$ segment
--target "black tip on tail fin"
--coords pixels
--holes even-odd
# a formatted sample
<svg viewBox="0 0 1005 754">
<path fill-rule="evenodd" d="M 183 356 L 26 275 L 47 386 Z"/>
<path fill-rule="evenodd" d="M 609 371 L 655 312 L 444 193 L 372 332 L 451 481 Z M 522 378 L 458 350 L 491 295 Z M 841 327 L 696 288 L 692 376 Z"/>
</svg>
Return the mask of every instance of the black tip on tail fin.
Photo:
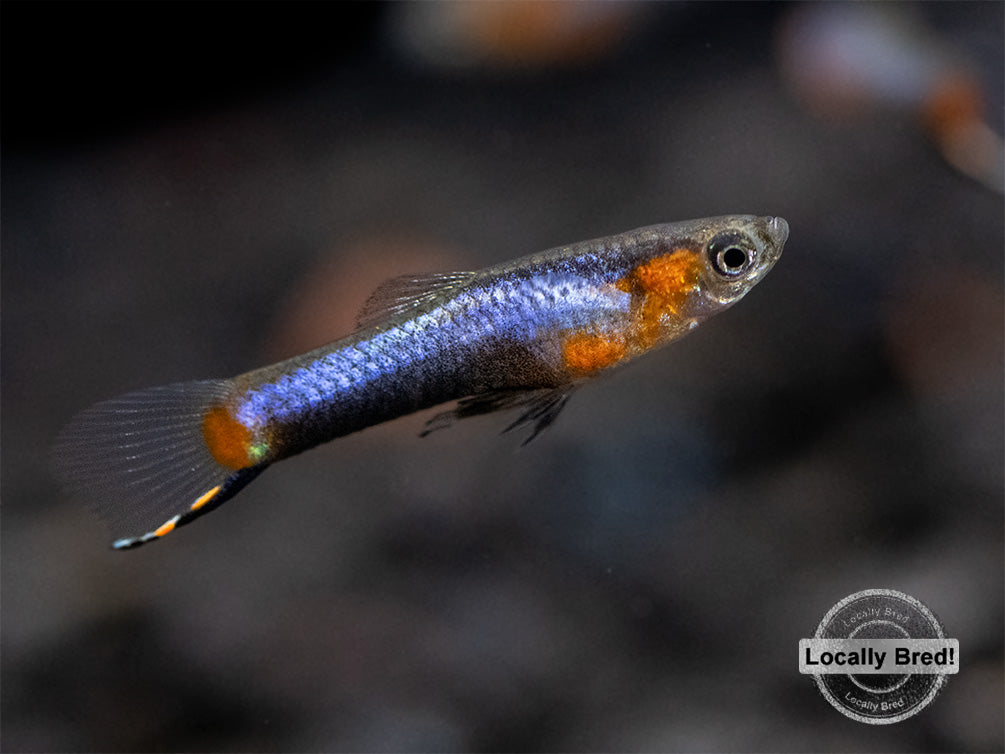
<svg viewBox="0 0 1005 754">
<path fill-rule="evenodd" d="M 264 465 L 235 471 L 220 464 L 212 456 L 203 437 L 202 422 L 208 409 L 225 401 L 229 393 L 229 380 L 212 380 L 181 383 L 138 391 L 97 404 L 74 417 L 57 438 L 53 448 L 53 466 L 69 492 L 89 502 L 112 529 L 115 549 L 131 548 L 160 537 L 215 508 L 235 494 L 263 470 Z"/>
</svg>

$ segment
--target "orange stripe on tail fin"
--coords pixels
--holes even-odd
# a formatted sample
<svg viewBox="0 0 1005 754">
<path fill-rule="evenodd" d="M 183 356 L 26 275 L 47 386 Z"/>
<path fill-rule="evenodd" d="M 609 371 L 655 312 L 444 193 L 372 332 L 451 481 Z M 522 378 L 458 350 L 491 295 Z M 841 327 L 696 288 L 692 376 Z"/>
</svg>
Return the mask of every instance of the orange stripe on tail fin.
<svg viewBox="0 0 1005 754">
<path fill-rule="evenodd" d="M 76 416 L 61 432 L 53 448 L 54 467 L 70 492 L 90 502 L 111 527 L 117 549 L 134 547 L 160 537 L 219 506 L 260 473 L 264 465 L 235 469 L 236 454 L 221 453 L 220 447 L 234 449 L 235 443 L 210 449 L 205 430 L 206 416 L 228 398 L 231 383 L 223 379 L 180 383 L 131 393 L 96 405 Z"/>
</svg>

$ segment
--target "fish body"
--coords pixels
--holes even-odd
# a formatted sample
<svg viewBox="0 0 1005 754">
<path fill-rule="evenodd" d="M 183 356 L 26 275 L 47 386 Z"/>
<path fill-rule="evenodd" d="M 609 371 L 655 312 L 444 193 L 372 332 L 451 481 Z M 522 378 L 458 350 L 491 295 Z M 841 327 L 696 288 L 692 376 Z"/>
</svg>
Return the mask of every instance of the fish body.
<svg viewBox="0 0 1005 754">
<path fill-rule="evenodd" d="M 56 466 L 70 487 L 96 502 L 99 512 L 122 534 L 112 545 L 120 550 L 155 540 L 228 500 L 270 464 L 330 440 L 422 409 L 457 400 L 456 408 L 433 417 L 423 434 L 465 417 L 513 407 L 524 409 L 511 427 L 530 426 L 528 441 L 554 420 L 577 385 L 689 332 L 704 320 L 740 300 L 774 265 L 788 236 L 788 225 L 779 217 L 728 216 L 648 227 L 546 251 L 478 271 L 393 279 L 378 288 L 365 306 L 354 334 L 308 353 L 225 380 L 203 380 L 144 390 L 100 403 L 78 415 L 62 432 L 56 444 Z"/>
</svg>

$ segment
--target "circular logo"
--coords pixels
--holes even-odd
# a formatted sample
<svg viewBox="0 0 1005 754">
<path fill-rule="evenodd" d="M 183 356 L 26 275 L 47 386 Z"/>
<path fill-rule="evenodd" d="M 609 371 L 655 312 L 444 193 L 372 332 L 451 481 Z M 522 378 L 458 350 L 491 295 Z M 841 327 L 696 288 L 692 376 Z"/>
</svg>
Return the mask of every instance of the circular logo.
<svg viewBox="0 0 1005 754">
<path fill-rule="evenodd" d="M 855 593 L 838 602 L 822 619 L 813 638 L 800 641 L 800 672 L 813 675 L 820 691 L 835 708 L 852 719 L 871 724 L 891 724 L 913 716 L 929 705 L 945 684 L 947 675 L 959 671 L 959 641 L 946 639 L 939 620 L 922 602 L 906 594 L 888 589 L 871 589 Z"/>
</svg>

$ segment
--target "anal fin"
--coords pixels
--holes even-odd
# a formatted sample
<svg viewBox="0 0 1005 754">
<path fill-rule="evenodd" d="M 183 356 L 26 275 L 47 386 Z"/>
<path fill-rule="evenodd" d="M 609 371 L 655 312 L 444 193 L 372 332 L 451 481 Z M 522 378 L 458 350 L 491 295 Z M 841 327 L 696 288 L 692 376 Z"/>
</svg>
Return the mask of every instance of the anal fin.
<svg viewBox="0 0 1005 754">
<path fill-rule="evenodd" d="M 427 423 L 420 436 L 424 437 L 432 432 L 449 427 L 456 421 L 467 418 L 515 408 L 524 408 L 523 412 L 501 432 L 506 433 L 527 426 L 531 428 L 530 433 L 520 445 L 526 445 L 553 423 L 566 404 L 574 389 L 573 385 L 564 385 L 559 387 L 527 391 L 494 391 L 468 397 L 460 400 L 452 410 L 437 414 Z"/>
</svg>

